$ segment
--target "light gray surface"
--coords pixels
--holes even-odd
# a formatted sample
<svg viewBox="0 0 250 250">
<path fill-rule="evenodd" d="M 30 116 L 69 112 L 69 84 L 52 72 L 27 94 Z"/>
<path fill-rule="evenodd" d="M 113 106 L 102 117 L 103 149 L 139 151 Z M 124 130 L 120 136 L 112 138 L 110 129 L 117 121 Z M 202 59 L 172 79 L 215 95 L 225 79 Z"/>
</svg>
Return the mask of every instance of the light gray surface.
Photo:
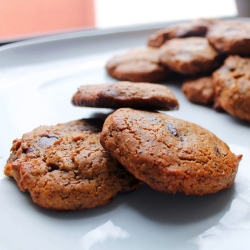
<svg viewBox="0 0 250 250">
<path fill-rule="evenodd" d="M 226 114 L 218 113 L 211 109 L 189 103 L 180 91 L 180 83 L 168 82 L 167 84 L 173 91 L 179 100 L 181 110 L 169 112 L 174 116 L 194 122 L 210 130 L 227 143 L 235 153 L 244 155 L 241 162 L 235 185 L 228 190 L 212 195 L 201 197 L 177 195 L 173 196 L 159 193 L 146 186 L 135 192 L 129 194 L 119 195 L 108 205 L 90 210 L 62 213 L 45 210 L 33 204 L 28 194 L 19 191 L 14 181 L 5 177 L 1 170 L 0 177 L 0 249 L 6 250 L 29 249 L 44 250 L 89 249 L 93 250 L 100 249 L 116 250 L 121 249 L 185 249 L 189 250 L 194 249 L 249 249 L 250 241 L 249 237 L 250 229 L 250 172 L 249 168 L 250 156 L 250 127 L 248 123 L 237 120 Z M 1 117 L 0 130 L 0 164 L 2 171 L 8 156 L 12 140 L 40 125 L 50 125 L 109 112 L 111 110 L 73 107 L 70 102 L 72 96 L 80 85 L 87 84 L 114 82 L 106 73 L 104 67 L 107 60 L 113 55 L 124 52 L 132 48 L 145 46 L 147 38 L 157 27 L 151 29 L 134 29 L 137 31 L 111 32 L 96 32 L 89 34 L 79 32 L 44 38 L 24 42 L 2 47 L 0 51 L 0 113 Z"/>
</svg>

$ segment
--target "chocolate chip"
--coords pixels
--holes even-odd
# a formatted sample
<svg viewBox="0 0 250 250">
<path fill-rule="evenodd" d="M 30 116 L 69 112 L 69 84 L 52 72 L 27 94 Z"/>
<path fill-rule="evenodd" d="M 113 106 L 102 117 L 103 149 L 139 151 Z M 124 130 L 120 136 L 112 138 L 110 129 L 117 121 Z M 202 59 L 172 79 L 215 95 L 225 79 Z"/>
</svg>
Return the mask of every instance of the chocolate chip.
<svg viewBox="0 0 250 250">
<path fill-rule="evenodd" d="M 215 145 L 214 149 L 216 153 L 217 156 L 220 156 L 221 155 L 219 150 Z"/>
<path fill-rule="evenodd" d="M 26 148 L 28 149 L 24 149 L 23 152 L 26 154 L 28 154 L 35 151 L 33 148 Z"/>
<path fill-rule="evenodd" d="M 143 154 L 143 151 L 142 150 L 138 150 L 137 152 L 139 155 Z"/>
<path fill-rule="evenodd" d="M 178 133 L 176 128 L 173 124 L 169 123 L 166 123 L 166 125 L 169 131 L 175 138 L 179 138 L 180 141 L 184 141 L 185 140 L 183 136 L 178 136 Z"/>
<path fill-rule="evenodd" d="M 59 137 L 53 134 L 48 134 L 50 135 L 46 135 L 40 138 L 38 142 L 40 144 L 44 146 L 49 146 L 53 145 L 54 142 L 58 139 L 59 139 Z"/>
<path fill-rule="evenodd" d="M 57 165 L 53 164 L 49 164 L 48 167 L 48 172 L 53 172 L 51 171 L 59 170 L 59 167 Z"/>
<path fill-rule="evenodd" d="M 173 124 L 169 123 L 166 124 L 166 125 L 169 131 L 173 136 L 177 138 L 178 137 L 178 133 L 176 128 Z"/>
</svg>

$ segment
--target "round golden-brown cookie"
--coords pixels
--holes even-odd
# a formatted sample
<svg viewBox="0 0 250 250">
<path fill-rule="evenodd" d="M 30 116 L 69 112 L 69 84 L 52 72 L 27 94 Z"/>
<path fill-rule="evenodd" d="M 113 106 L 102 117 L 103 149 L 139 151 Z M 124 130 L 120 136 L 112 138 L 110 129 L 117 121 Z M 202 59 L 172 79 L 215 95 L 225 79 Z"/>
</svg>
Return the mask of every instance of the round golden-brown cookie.
<svg viewBox="0 0 250 250">
<path fill-rule="evenodd" d="M 172 39 L 166 42 L 160 49 L 160 61 L 172 70 L 181 74 L 188 75 L 194 75 L 207 72 L 214 70 L 219 67 L 219 56 L 217 51 L 211 46 L 206 38 L 200 37 L 192 37 L 188 38 L 178 38 Z"/>
<path fill-rule="evenodd" d="M 107 150 L 129 171 L 137 178 L 146 183 L 154 189 L 163 192 L 176 194 L 175 193 L 179 192 L 187 194 L 201 195 L 213 193 L 229 188 L 233 184 L 237 171 L 239 162 L 242 156 L 237 156 L 230 151 L 229 147 L 212 133 L 205 129 L 195 124 L 175 118 L 165 114 L 161 113 L 128 109 L 119 109 L 109 116 L 105 121 L 100 139 L 102 145 Z"/>
<path fill-rule="evenodd" d="M 189 101 L 195 103 L 205 105 L 209 105 L 213 103 L 214 101 L 214 89 L 212 81 L 212 77 L 201 77 L 194 79 L 185 81 L 182 86 L 182 91 Z"/>
<path fill-rule="evenodd" d="M 170 89 L 164 85 L 149 83 L 118 82 L 113 84 L 86 85 L 81 86 L 72 98 L 72 103 L 77 106 L 81 106 L 96 107 L 118 109 L 116 108 L 128 107 L 140 109 L 147 109 L 170 110 L 176 110 L 179 106 L 178 101 Z"/>
<path fill-rule="evenodd" d="M 140 48 L 131 50 L 124 54 L 115 56 L 108 61 L 106 65 L 106 69 L 109 75 L 116 79 L 124 81 L 139 82 L 158 82 L 165 79 L 169 76 L 170 72 L 168 68 L 159 62 L 159 50 L 154 48 Z"/>
<path fill-rule="evenodd" d="M 245 22 L 229 20 L 228 21 L 220 22 L 217 23 L 211 27 L 207 34 L 207 38 L 212 45 L 220 52 L 222 53 L 235 54 L 250 55 L 250 24 L 249 22 Z"/>
<path fill-rule="evenodd" d="M 148 40 L 148 46 L 153 47 L 159 48 L 160 47 L 168 40 L 175 38 L 197 37 L 204 37 L 211 26 L 212 25 L 218 21 L 220 20 L 216 19 L 210 18 L 205 18 L 203 19 L 198 19 L 187 22 L 175 24 L 159 30 L 150 36 Z"/>
<path fill-rule="evenodd" d="M 28 133 L 24 134 L 22 138 L 14 140 L 11 150 L 11 154 L 8 160 L 4 171 L 6 176 L 14 177 L 20 190 L 29 192 L 34 202 L 45 208 L 61 211 L 85 209 L 107 204 L 115 197 L 118 192 L 131 191 L 137 188 L 142 184 L 113 159 L 110 155 L 101 145 L 99 141 L 102 123 L 96 119 L 85 119 L 52 126 L 41 126 Z"/>
<path fill-rule="evenodd" d="M 212 78 L 215 91 L 215 102 L 214 107 L 215 109 L 222 108 L 226 111 L 233 116 L 250 122 L 250 58 L 244 58 L 234 55 L 236 56 L 230 56 L 225 60 L 224 64 L 221 68 L 214 72 Z"/>
</svg>

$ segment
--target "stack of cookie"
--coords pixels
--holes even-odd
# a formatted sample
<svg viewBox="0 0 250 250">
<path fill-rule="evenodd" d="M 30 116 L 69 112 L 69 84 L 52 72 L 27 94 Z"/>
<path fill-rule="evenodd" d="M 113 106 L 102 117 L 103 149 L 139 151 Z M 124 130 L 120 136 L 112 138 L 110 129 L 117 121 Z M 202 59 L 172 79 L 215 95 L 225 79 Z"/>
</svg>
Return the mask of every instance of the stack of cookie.
<svg viewBox="0 0 250 250">
<path fill-rule="evenodd" d="M 103 205 L 108 203 L 119 193 L 124 193 L 136 190 L 144 183 L 158 191 L 171 194 L 180 193 L 195 195 L 211 194 L 230 187 L 234 182 L 242 155 L 237 156 L 231 152 L 226 144 L 209 131 L 195 124 L 175 118 L 161 111 L 177 110 L 179 106 L 178 100 L 169 88 L 161 84 L 151 83 L 163 80 L 173 71 L 185 74 L 198 74 L 214 70 L 219 64 L 219 52 L 212 47 L 205 37 L 181 38 L 191 35 L 198 35 L 203 36 L 207 33 L 208 27 L 219 20 L 201 20 L 197 22 L 190 22 L 194 25 L 190 32 L 190 25 L 181 25 L 182 29 L 172 28 L 168 35 L 161 31 L 150 38 L 149 45 L 162 46 L 159 48 L 147 48 L 139 50 L 134 50 L 125 55 L 112 58 L 106 65 L 107 71 L 114 77 L 121 80 L 127 80 L 111 84 L 84 85 L 78 88 L 71 101 L 74 106 L 87 107 L 110 108 L 115 110 L 104 121 L 96 118 L 79 120 L 53 126 L 41 126 L 13 141 L 11 153 L 4 170 L 6 175 L 15 179 L 20 190 L 29 192 L 34 202 L 45 208 L 62 211 L 85 209 Z M 173 46 L 174 43 L 178 44 L 176 51 Z M 172 41 L 166 43 L 166 37 Z M 185 52 L 185 43 L 187 47 L 187 52 Z M 221 74 L 226 72 L 222 69 Z"/>
<path fill-rule="evenodd" d="M 22 138 L 14 140 L 11 150 L 11 154 L 8 160 L 4 171 L 7 176 L 15 178 L 20 190 L 29 192 L 34 202 L 45 208 L 63 211 L 90 208 L 106 204 L 110 202 L 118 193 L 126 193 L 137 189 L 141 186 L 143 182 L 137 179 L 103 148 L 100 143 L 100 134 L 102 130 L 103 120 L 92 118 L 94 119 L 84 119 L 54 126 L 41 126 L 28 133 L 24 134 Z M 114 108 L 126 107 L 155 109 L 166 110 L 173 110 L 178 109 L 179 105 L 178 101 L 170 89 L 162 85 L 146 83 L 119 82 L 115 84 L 86 85 L 79 88 L 72 99 L 72 103 L 77 106 L 84 106 Z"/>
<path fill-rule="evenodd" d="M 5 174 L 10 177 L 14 177 L 20 190 L 29 192 L 34 202 L 45 208 L 62 211 L 91 208 L 109 203 L 117 194 L 137 190 L 144 182 L 157 191 L 174 194 L 178 192 L 186 194 L 201 195 L 213 193 L 228 188 L 233 184 L 241 157 L 233 154 L 225 143 L 218 139 L 214 134 L 199 126 L 167 115 L 155 110 L 174 110 L 179 108 L 178 101 L 172 92 L 166 86 L 148 83 L 118 82 L 113 84 L 87 85 L 79 87 L 78 91 L 72 96 L 72 103 L 77 106 L 103 107 L 117 109 L 103 121 L 96 119 L 85 119 L 52 126 L 41 126 L 28 133 L 24 134 L 22 138 L 14 140 L 11 150 L 11 154 L 5 167 Z"/>
<path fill-rule="evenodd" d="M 245 57 L 250 56 L 250 41 L 249 37 L 250 29 L 250 23 L 232 20 L 210 19 L 200 19 L 174 25 L 158 31 L 149 37 L 146 48 L 134 49 L 123 55 L 116 56 L 112 58 L 107 62 L 106 67 L 107 72 L 113 77 L 120 80 L 158 82 L 166 80 L 169 76 L 177 73 L 191 78 L 184 82 L 182 90 L 188 99 L 192 102 L 204 105 L 210 105 L 217 110 L 224 110 L 233 116 L 250 122 L 250 83 L 248 75 L 250 59 Z"/>
</svg>

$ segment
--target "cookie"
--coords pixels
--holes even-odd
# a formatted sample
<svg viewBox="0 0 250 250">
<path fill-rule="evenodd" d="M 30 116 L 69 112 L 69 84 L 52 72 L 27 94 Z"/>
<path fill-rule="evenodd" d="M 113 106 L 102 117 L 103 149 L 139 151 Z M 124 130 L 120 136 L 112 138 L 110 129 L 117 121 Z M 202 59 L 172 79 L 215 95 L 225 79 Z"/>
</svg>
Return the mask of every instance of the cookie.
<svg viewBox="0 0 250 250">
<path fill-rule="evenodd" d="M 153 47 L 158 48 L 162 46 L 166 41 L 175 38 L 197 37 L 204 37 L 206 34 L 211 25 L 212 25 L 218 21 L 218 19 L 212 19 L 207 18 L 209 19 L 200 19 L 194 20 L 187 22 L 171 25 L 163 29 L 160 29 L 150 36 L 147 43 L 149 47 Z"/>
<path fill-rule="evenodd" d="M 159 61 L 159 50 L 152 48 L 140 48 L 131 50 L 124 54 L 115 56 L 108 61 L 106 65 L 106 69 L 109 75 L 114 78 L 124 81 L 139 82 L 158 82 L 163 80 L 167 78 L 170 73 L 169 69 L 165 66 L 161 65 Z"/>
<path fill-rule="evenodd" d="M 201 195 L 215 193 L 221 190 L 229 188 L 233 184 L 237 171 L 239 162 L 242 156 L 237 156 L 230 151 L 229 147 L 212 133 L 205 129 L 195 124 L 172 117 L 163 113 L 135 110 L 127 108 L 123 108 L 116 111 L 106 119 L 101 134 L 100 140 L 103 147 L 129 171 L 137 178 L 146 183 L 154 189 L 162 192 L 174 194 L 178 192 L 188 194 Z"/>
<path fill-rule="evenodd" d="M 178 38 L 172 39 L 166 42 L 160 49 L 160 61 L 172 70 L 181 74 L 188 75 L 194 75 L 212 71 L 220 66 L 220 60 L 218 52 L 211 46 L 206 38 L 198 37 L 191 37 L 189 38 Z"/>
<path fill-rule="evenodd" d="M 87 85 L 81 86 L 72 98 L 72 103 L 77 106 L 81 106 L 96 107 L 118 109 L 116 108 L 128 107 L 140 109 L 147 109 L 170 110 L 176 110 L 179 106 L 178 101 L 170 89 L 164 85 L 147 83 L 120 82 L 115 83 L 111 84 Z"/>
<path fill-rule="evenodd" d="M 220 53 L 235 54 L 250 55 L 250 41 L 249 37 L 250 29 L 250 23 L 248 22 L 234 21 L 230 20 L 232 21 L 226 21 L 217 23 L 211 27 L 207 34 L 207 38 L 209 41 Z"/>
<path fill-rule="evenodd" d="M 11 154 L 8 160 L 4 171 L 5 175 L 12 177 L 16 180 L 17 184 L 21 191 L 29 192 L 34 202 L 45 208 L 61 211 L 85 209 L 107 204 L 115 197 L 118 192 L 131 191 L 138 188 L 141 184 L 114 159 L 104 150 L 99 141 L 102 122 L 96 119 L 85 119 L 52 126 L 41 126 L 28 133 L 24 134 L 22 138 L 14 140 L 11 150 Z"/>
<path fill-rule="evenodd" d="M 212 81 L 212 77 L 202 77 L 194 79 L 185 81 L 183 84 L 181 89 L 184 94 L 190 102 L 197 103 L 195 104 L 209 105 L 213 104 L 214 100 L 214 89 Z"/>
<path fill-rule="evenodd" d="M 224 64 L 221 68 L 214 72 L 212 78 L 215 91 L 215 101 L 214 108 L 216 109 L 221 108 L 233 116 L 250 122 L 250 58 L 244 58 L 234 55 L 236 56 L 230 56 L 225 60 Z"/>
</svg>

